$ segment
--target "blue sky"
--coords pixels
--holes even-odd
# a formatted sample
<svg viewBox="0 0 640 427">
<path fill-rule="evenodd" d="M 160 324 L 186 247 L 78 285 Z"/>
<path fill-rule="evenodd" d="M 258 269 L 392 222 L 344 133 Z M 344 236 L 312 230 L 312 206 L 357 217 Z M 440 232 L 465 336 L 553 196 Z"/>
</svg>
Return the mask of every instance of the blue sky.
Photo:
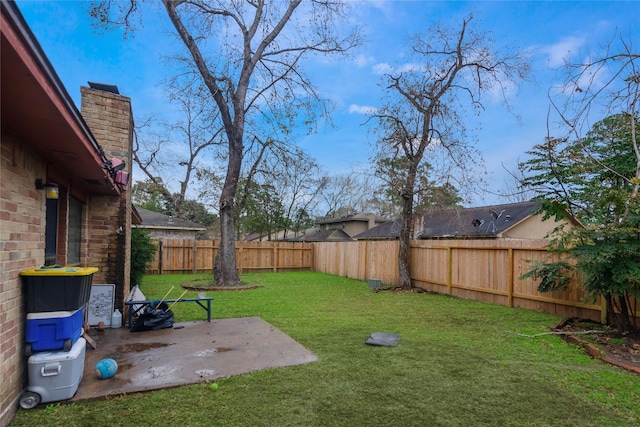
<svg viewBox="0 0 640 427">
<path fill-rule="evenodd" d="M 589 48 L 593 54 L 617 34 L 640 45 L 640 7 L 637 1 L 402 1 L 383 0 L 353 2 L 352 19 L 365 26 L 367 42 L 350 60 L 316 61 L 308 65 L 315 83 L 323 95 L 332 99 L 336 105 L 333 117 L 336 128 L 321 126 L 315 135 L 300 137 L 299 144 L 330 173 L 345 173 L 352 169 L 365 167 L 372 149 L 371 136 L 363 124 L 365 120 L 362 110 L 379 105 L 382 94 L 379 88 L 381 65 L 400 62 L 409 35 L 425 32 L 436 23 L 459 27 L 463 19 L 472 12 L 477 30 L 490 31 L 498 46 L 531 51 L 532 81 L 524 84 L 510 100 L 519 120 L 499 103 L 488 100 L 477 122 L 468 126 L 485 161 L 489 190 L 498 191 L 504 187 L 504 165 L 511 170 L 533 145 L 542 141 L 547 132 L 547 91 L 551 85 L 561 83 L 554 68 L 561 65 L 563 58 L 582 59 Z M 170 119 L 172 109 L 160 82 L 171 71 L 162 56 L 183 47 L 167 33 L 172 29 L 167 17 L 157 12 L 145 15 L 141 27 L 132 39 L 123 40 L 119 31 L 97 34 L 91 26 L 86 2 L 68 1 L 17 1 L 20 9 L 71 96 L 79 107 L 79 88 L 89 81 L 116 84 L 122 94 L 131 98 L 136 121 L 151 116 Z M 486 204 L 503 201 L 487 196 L 478 196 L 471 204 Z"/>
</svg>

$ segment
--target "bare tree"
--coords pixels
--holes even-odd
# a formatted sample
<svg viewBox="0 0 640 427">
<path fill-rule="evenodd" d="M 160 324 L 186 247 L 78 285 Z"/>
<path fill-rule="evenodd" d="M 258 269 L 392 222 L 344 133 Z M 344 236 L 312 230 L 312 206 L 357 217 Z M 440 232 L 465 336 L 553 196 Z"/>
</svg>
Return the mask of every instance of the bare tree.
<svg viewBox="0 0 640 427">
<path fill-rule="evenodd" d="M 522 202 L 526 202 L 532 200 L 536 194 L 532 189 L 524 185 L 522 181 L 526 178 L 524 166 L 520 161 L 518 161 L 515 169 L 511 170 L 504 165 L 502 165 L 507 174 L 504 179 L 502 190 L 498 192 L 488 192 L 491 194 L 505 198 L 507 201 L 515 203 Z"/>
<path fill-rule="evenodd" d="M 346 174 L 327 176 L 322 177 L 323 184 L 320 196 L 324 205 L 325 212 L 324 216 L 331 217 L 336 217 L 354 213 L 368 209 L 370 201 L 373 197 L 372 177 L 357 171 L 352 171 Z"/>
<path fill-rule="evenodd" d="M 626 113 L 630 118 L 631 141 L 636 158 L 636 172 L 630 202 L 637 198 L 640 188 L 640 149 L 637 138 L 638 130 L 637 117 L 640 111 L 640 53 L 634 49 L 631 42 L 620 38 L 617 43 L 613 39 L 600 55 L 587 54 L 587 61 L 574 63 L 567 61 L 563 69 L 565 73 L 563 85 L 550 89 L 549 96 L 552 107 L 567 131 L 566 137 L 582 138 L 586 130 L 590 129 L 593 118 L 621 113 Z"/>
<path fill-rule="evenodd" d="M 306 226 L 305 220 L 314 212 L 319 201 L 319 194 L 326 182 L 319 177 L 320 170 L 316 162 L 305 154 L 301 149 L 283 143 L 275 144 L 259 143 L 256 138 L 255 143 L 261 146 L 261 150 L 253 150 L 252 155 L 247 157 L 252 167 L 243 172 L 240 186 L 236 200 L 236 217 L 246 214 L 247 201 L 255 202 L 256 198 L 249 194 L 257 188 L 271 188 L 272 192 L 277 194 L 277 202 L 282 208 L 280 226 L 285 230 L 284 238 L 287 238 L 287 230 L 292 229 L 298 231 Z M 240 225 L 237 230 L 239 234 L 244 231 Z M 270 192 L 269 196 L 274 197 Z"/>
<path fill-rule="evenodd" d="M 498 92 L 506 102 L 506 91 L 527 75 L 529 68 L 522 54 L 500 56 L 493 48 L 492 40 L 486 34 L 479 34 L 469 29 L 471 17 L 464 20 L 459 31 L 440 28 L 430 29 L 426 38 L 419 35 L 414 37 L 412 47 L 418 65 L 406 71 L 386 75 L 385 79 L 389 98 L 385 106 L 373 114 L 380 124 L 379 130 L 381 137 L 378 143 L 383 150 L 391 151 L 394 156 L 404 159 L 406 171 L 400 193 L 402 201 L 402 220 L 398 258 L 401 288 L 412 288 L 409 259 L 409 252 L 417 173 L 426 152 L 445 152 L 450 163 L 462 170 L 480 162 L 478 155 L 466 140 L 464 123 L 460 116 L 465 101 L 475 110 L 483 110 L 481 95 Z M 467 180 L 473 175 L 466 174 Z"/>
<path fill-rule="evenodd" d="M 624 112 L 633 116 L 639 111 L 640 95 L 640 54 L 631 42 L 615 37 L 600 53 L 588 52 L 584 55 L 586 61 L 572 62 L 567 59 L 562 69 L 564 75 L 562 85 L 550 88 L 549 97 L 552 107 L 567 131 L 566 137 L 580 138 L 590 129 L 595 115 L 596 120 L 609 115 Z"/>
<path fill-rule="evenodd" d="M 320 178 L 320 169 L 316 162 L 307 156 L 300 150 L 293 150 L 289 153 L 285 153 L 273 159 L 272 166 L 268 175 L 281 195 L 281 199 L 285 209 L 284 213 L 288 226 L 297 232 L 306 227 L 303 221 L 314 213 L 320 200 L 319 196 L 326 182 Z M 284 239 L 289 238 L 285 229 Z"/>
<path fill-rule="evenodd" d="M 194 180 L 204 176 L 212 167 L 203 163 L 203 158 L 207 158 L 209 164 L 220 160 L 222 156 L 217 152 L 224 144 L 222 128 L 211 127 L 211 123 L 216 123 L 215 111 L 199 95 L 199 91 L 193 87 L 174 90 L 171 95 L 172 101 L 178 103 L 184 119 L 171 123 L 161 123 L 159 135 L 150 131 L 144 132 L 151 127 L 147 121 L 136 129 L 136 137 L 134 138 L 133 159 L 150 182 L 154 184 L 157 191 L 162 192 L 171 214 L 179 218 L 183 218 L 185 203 Z M 179 190 L 172 192 L 171 188 L 175 182 Z"/>
<path fill-rule="evenodd" d="M 251 0 L 206 1 L 193 0 L 161 1 L 176 31 L 188 52 L 188 65 L 192 66 L 204 83 L 219 112 L 227 146 L 227 168 L 219 204 L 221 227 L 221 243 L 214 265 L 214 277 L 218 285 L 233 285 L 241 283 L 236 268 L 234 224 L 235 199 L 243 164 L 247 126 L 253 127 L 255 136 L 260 136 L 258 130 L 262 125 L 289 120 L 281 128 L 293 127 L 297 121 L 297 114 L 312 113 L 311 107 L 321 101 L 311 83 L 303 73 L 302 60 L 310 54 L 336 54 L 345 53 L 360 42 L 358 31 L 346 22 L 344 5 L 341 1 L 318 0 L 302 3 L 302 0 L 281 1 Z M 120 4 L 119 18 L 110 18 L 110 6 L 117 7 L 115 2 L 103 0 L 92 14 L 103 22 L 128 23 L 137 3 L 133 0 L 124 7 Z"/>
</svg>

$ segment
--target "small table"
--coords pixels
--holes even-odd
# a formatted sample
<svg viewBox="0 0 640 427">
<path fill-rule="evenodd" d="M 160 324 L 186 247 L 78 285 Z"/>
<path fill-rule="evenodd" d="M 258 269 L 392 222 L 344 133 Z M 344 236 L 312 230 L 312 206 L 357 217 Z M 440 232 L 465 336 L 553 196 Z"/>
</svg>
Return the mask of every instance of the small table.
<svg viewBox="0 0 640 427">
<path fill-rule="evenodd" d="M 195 302 L 204 309 L 207 313 L 207 321 L 210 322 L 211 320 L 211 301 L 215 298 L 211 297 L 201 297 L 196 298 L 167 299 L 161 301 L 168 304 L 178 302 Z M 162 300 L 136 300 L 132 301 L 125 301 L 125 305 L 129 306 L 128 315 L 128 325 L 130 329 L 133 323 L 133 319 L 134 311 L 138 312 L 143 309 L 147 306 L 153 303 L 158 303 Z M 132 309 L 134 305 L 138 305 L 142 306 L 136 310 Z"/>
</svg>

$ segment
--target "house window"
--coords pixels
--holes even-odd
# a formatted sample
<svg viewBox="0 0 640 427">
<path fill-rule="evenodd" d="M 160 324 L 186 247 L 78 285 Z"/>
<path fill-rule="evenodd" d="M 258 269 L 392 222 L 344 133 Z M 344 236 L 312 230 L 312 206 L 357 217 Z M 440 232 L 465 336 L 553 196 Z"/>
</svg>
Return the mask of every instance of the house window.
<svg viewBox="0 0 640 427">
<path fill-rule="evenodd" d="M 82 220 L 83 204 L 77 199 L 70 197 L 69 199 L 68 222 L 68 232 L 67 255 L 67 263 L 70 265 L 76 265 L 80 264 L 82 229 Z"/>
<path fill-rule="evenodd" d="M 52 265 L 57 263 L 57 234 L 58 218 L 58 199 L 46 199 L 46 208 L 45 231 L 45 265 Z"/>
</svg>

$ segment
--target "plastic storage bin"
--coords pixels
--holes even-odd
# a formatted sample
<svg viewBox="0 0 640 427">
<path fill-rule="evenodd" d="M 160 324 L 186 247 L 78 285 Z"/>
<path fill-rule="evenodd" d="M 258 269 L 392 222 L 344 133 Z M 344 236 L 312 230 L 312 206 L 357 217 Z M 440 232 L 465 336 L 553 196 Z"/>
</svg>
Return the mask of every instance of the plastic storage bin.
<svg viewBox="0 0 640 427">
<path fill-rule="evenodd" d="M 70 351 L 72 347 L 82 334 L 83 328 L 83 310 L 79 309 L 74 311 L 67 311 L 28 313 L 26 317 L 25 350 L 25 354 L 29 357 L 33 352 L 44 351 L 55 351 L 59 350 Z"/>
<path fill-rule="evenodd" d="M 83 307 L 89 301 L 93 274 L 99 270 L 94 267 L 44 267 L 39 269 L 27 270 L 20 273 L 22 277 L 25 289 L 27 313 L 63 311 L 74 311 Z"/>
<path fill-rule="evenodd" d="M 28 385 L 27 390 L 20 400 L 20 406 L 25 409 L 31 409 L 39 404 L 70 399 L 76 392 L 83 376 L 86 346 L 86 341 L 81 336 L 69 352 L 44 352 L 35 354 L 28 359 Z"/>
</svg>

